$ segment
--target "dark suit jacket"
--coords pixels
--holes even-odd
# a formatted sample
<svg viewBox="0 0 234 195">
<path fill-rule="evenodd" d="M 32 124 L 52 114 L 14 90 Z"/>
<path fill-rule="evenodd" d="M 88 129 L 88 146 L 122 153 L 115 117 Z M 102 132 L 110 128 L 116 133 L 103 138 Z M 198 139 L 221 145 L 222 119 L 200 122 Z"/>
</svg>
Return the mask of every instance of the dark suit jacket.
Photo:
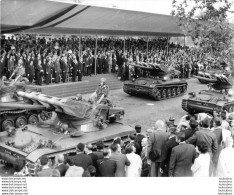
<svg viewBox="0 0 234 195">
<path fill-rule="evenodd" d="M 97 164 L 98 156 L 96 154 L 92 153 L 88 154 L 88 156 L 90 156 L 92 160 L 93 164 L 93 167 L 94 165 L 96 169 L 97 168 Z"/>
<path fill-rule="evenodd" d="M 47 168 L 49 169 L 42 169 L 41 171 L 37 172 L 37 177 L 50 177 L 52 173 L 53 169 L 51 168 Z"/>
<path fill-rule="evenodd" d="M 68 166 L 64 164 L 62 164 L 58 165 L 55 169 L 58 169 L 60 173 L 60 176 L 63 177 L 65 176 L 66 172 L 69 167 L 70 166 Z"/>
<path fill-rule="evenodd" d="M 172 177 L 187 177 L 192 176 L 192 174 L 191 167 L 193 163 L 196 156 L 196 152 L 195 147 L 191 144 L 182 143 L 172 149 L 170 160 L 169 171 L 169 176 Z"/>
<path fill-rule="evenodd" d="M 213 154 L 217 151 L 218 147 L 217 143 L 217 139 L 215 135 L 211 130 L 207 129 L 201 129 L 198 131 L 196 131 L 194 135 L 187 140 L 186 139 L 186 143 L 188 143 L 192 144 L 196 143 L 196 145 L 200 142 L 205 142 L 207 143 L 209 147 L 208 151 L 209 153 L 213 153 Z"/>
<path fill-rule="evenodd" d="M 104 158 L 103 153 L 103 151 L 97 151 L 93 153 L 96 154 L 98 157 L 98 159 L 103 159 Z"/>
<path fill-rule="evenodd" d="M 149 154 L 151 150 L 152 147 L 155 152 L 156 150 L 159 155 L 158 160 L 157 158 L 156 162 L 161 162 L 161 153 L 162 147 L 165 142 L 168 138 L 168 137 L 167 133 L 159 130 L 157 130 L 155 131 L 149 135 L 148 145 L 147 152 L 147 156 L 149 159 Z"/>
<path fill-rule="evenodd" d="M 115 177 L 115 174 L 117 166 L 117 162 L 115 160 L 107 158 L 103 158 L 105 159 L 101 159 L 97 161 L 98 169 L 101 177 Z"/>
<path fill-rule="evenodd" d="M 168 174 L 169 166 L 170 158 L 172 149 L 179 144 L 176 142 L 176 138 L 175 136 L 170 138 L 163 144 L 162 149 L 162 157 L 160 167 L 166 174 Z"/>
<path fill-rule="evenodd" d="M 93 165 L 93 163 L 91 157 L 89 155 L 82 153 L 81 153 L 77 154 L 77 155 L 73 157 L 74 161 L 74 164 L 77 166 L 81 167 L 85 170 L 87 170 L 87 169 L 89 165 Z"/>
<path fill-rule="evenodd" d="M 125 154 L 117 153 L 119 152 L 115 152 L 111 154 L 110 159 L 112 159 L 116 161 L 117 162 L 117 166 L 115 174 L 115 177 L 125 177 L 125 166 L 129 166 L 130 164 L 130 162 Z"/>
<path fill-rule="evenodd" d="M 142 147 L 141 143 L 143 138 L 145 138 L 145 136 L 141 134 L 137 134 L 135 140 L 135 142 L 139 144 L 140 148 L 140 153 L 141 155 Z"/>
</svg>

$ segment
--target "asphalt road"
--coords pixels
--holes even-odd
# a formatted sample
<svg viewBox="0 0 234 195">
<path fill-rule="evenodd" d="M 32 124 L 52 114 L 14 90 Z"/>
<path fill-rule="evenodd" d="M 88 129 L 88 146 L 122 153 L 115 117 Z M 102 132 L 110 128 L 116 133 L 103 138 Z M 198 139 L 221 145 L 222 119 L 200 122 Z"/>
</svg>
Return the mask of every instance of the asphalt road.
<svg viewBox="0 0 234 195">
<path fill-rule="evenodd" d="M 164 120 L 164 121 L 169 119 L 172 115 L 176 120 L 175 122 L 177 123 L 181 117 L 187 113 L 181 108 L 181 103 L 182 97 L 178 97 L 160 101 L 155 101 L 149 98 L 141 97 L 131 96 L 123 92 L 123 89 L 116 90 L 110 91 L 109 95 L 109 99 L 115 104 L 124 108 L 125 110 L 125 116 L 123 120 L 123 124 L 129 125 L 133 127 L 137 124 L 142 125 L 143 133 L 144 133 L 146 129 L 151 128 L 158 119 Z M 188 88 L 187 92 L 198 91 L 203 89 L 207 89 L 207 85 L 200 84 L 198 80 L 194 78 L 187 80 L 188 84 Z M 13 170 L 11 167 L 0 165 L 0 176 L 8 176 L 12 174 Z M 91 95 L 87 94 L 82 97 L 86 99 Z"/>
</svg>

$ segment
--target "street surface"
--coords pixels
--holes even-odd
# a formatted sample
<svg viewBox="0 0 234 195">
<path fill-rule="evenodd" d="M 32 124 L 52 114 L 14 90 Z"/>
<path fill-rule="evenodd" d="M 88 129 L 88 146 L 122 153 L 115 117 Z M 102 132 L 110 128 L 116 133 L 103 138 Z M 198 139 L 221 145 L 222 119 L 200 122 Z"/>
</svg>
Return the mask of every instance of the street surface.
<svg viewBox="0 0 234 195">
<path fill-rule="evenodd" d="M 169 119 L 172 115 L 176 120 L 175 122 L 178 123 L 181 117 L 187 113 L 181 108 L 181 103 L 182 97 L 178 97 L 160 101 L 155 101 L 147 97 L 143 97 L 131 96 L 125 93 L 124 93 L 122 89 L 116 90 L 111 91 L 111 88 L 109 94 L 109 99 L 115 104 L 124 108 L 125 110 L 125 116 L 122 122 L 126 125 L 129 125 L 133 127 L 137 124 L 142 125 L 143 133 L 149 128 L 153 126 L 156 121 L 160 119 L 164 121 Z M 187 80 L 188 84 L 188 88 L 187 93 L 193 91 L 197 92 L 203 89 L 207 89 L 207 85 L 201 84 L 196 78 L 192 78 Z M 12 174 L 13 170 L 11 167 L 7 167 L 3 165 L 0 165 L 0 176 L 8 176 Z M 90 95 L 91 94 L 87 94 L 82 97 L 87 100 Z"/>
</svg>

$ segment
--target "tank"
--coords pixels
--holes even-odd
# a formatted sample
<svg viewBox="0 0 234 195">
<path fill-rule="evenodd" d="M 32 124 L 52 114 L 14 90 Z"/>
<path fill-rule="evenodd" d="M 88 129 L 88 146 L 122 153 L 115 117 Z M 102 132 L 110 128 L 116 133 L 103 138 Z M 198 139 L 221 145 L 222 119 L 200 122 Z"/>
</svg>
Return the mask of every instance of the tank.
<svg viewBox="0 0 234 195">
<path fill-rule="evenodd" d="M 228 75 L 231 74 L 231 70 L 229 65 L 224 61 L 220 62 L 219 61 L 218 65 L 214 65 L 209 68 L 210 69 L 205 70 L 201 70 L 199 71 L 197 76 L 193 76 L 198 79 L 200 83 L 204 84 L 208 84 L 210 82 L 206 80 L 209 79 L 215 79 L 214 73 L 215 74 L 222 74 L 226 76 L 230 76 Z"/>
<path fill-rule="evenodd" d="M 35 103 L 33 105 L 41 105 L 52 110 L 52 117 L 49 119 L 44 121 L 39 118 L 39 122 L 36 124 L 29 124 L 19 128 L 10 128 L 6 131 L 0 132 L 0 159 L 12 164 L 14 164 L 17 158 L 22 158 L 26 160 L 31 173 L 34 174 L 37 168 L 37 163 L 41 156 L 46 155 L 53 161 L 55 156 L 58 154 L 64 154 L 67 156 L 74 155 L 76 151 L 76 147 L 79 142 L 86 143 L 96 144 L 96 142 L 101 140 L 108 144 L 112 142 L 115 137 L 120 137 L 126 140 L 129 134 L 136 131 L 130 126 L 123 125 L 121 121 L 124 115 L 124 108 L 114 105 L 109 101 L 104 104 L 98 104 L 84 100 L 76 100 L 72 98 L 59 98 L 32 91 L 31 92 L 17 91 L 17 95 L 23 98 L 27 101 L 29 100 Z"/>
<path fill-rule="evenodd" d="M 187 82 L 184 80 L 179 79 L 180 72 L 174 69 L 171 69 L 157 65 L 148 63 L 143 63 L 141 64 L 131 64 L 129 65 L 133 67 L 135 73 L 138 72 L 139 77 L 133 77 L 134 73 L 131 74 L 132 77 L 131 80 L 127 81 L 124 82 L 123 91 L 128 94 L 131 95 L 143 95 L 148 96 L 155 100 L 160 100 L 167 99 L 180 96 L 184 94 L 186 92 L 187 88 Z"/>
<path fill-rule="evenodd" d="M 16 78 L 16 79 L 9 82 L 5 81 L 1 81 L 0 86 L 0 132 L 5 130 L 9 127 L 22 127 L 27 124 L 33 124 L 38 122 L 38 115 L 42 113 L 43 110 L 46 110 L 46 107 L 42 105 L 33 105 L 33 102 L 29 101 L 25 101 L 25 99 L 24 99 L 17 94 L 18 91 L 33 91 L 37 92 L 41 90 L 40 88 L 37 88 L 33 86 L 28 86 L 25 82 L 21 81 L 20 76 Z"/>
<path fill-rule="evenodd" d="M 233 78 L 232 76 L 227 77 L 224 75 L 214 74 L 214 78 L 212 79 L 205 79 L 207 80 L 209 89 L 207 90 L 202 90 L 197 93 L 196 92 L 192 92 L 188 93 L 188 95 L 183 96 L 182 102 L 182 106 L 183 110 L 192 114 L 203 112 L 213 114 L 214 111 L 219 112 L 222 110 L 226 110 L 228 111 L 234 107 L 234 98 L 232 94 Z"/>
</svg>

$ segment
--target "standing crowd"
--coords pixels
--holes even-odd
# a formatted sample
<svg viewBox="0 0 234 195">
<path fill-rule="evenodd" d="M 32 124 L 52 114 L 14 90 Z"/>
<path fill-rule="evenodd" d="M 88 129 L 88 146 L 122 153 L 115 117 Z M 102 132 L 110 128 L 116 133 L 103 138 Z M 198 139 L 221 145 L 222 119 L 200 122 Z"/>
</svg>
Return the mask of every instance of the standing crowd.
<svg viewBox="0 0 234 195">
<path fill-rule="evenodd" d="M 153 128 L 147 130 L 145 134 L 142 133 L 140 124 L 135 126 L 135 133 L 129 135 L 127 140 L 123 141 L 120 137 L 115 138 L 109 146 L 106 146 L 103 141 L 98 141 L 95 148 L 92 144 L 77 143 L 76 154 L 71 156 L 58 155 L 53 163 L 45 156 L 41 157 L 38 168 L 36 172 L 36 176 L 41 177 L 45 176 L 58 177 L 193 177 L 234 177 L 234 150 L 233 146 L 234 128 L 234 113 L 231 107 L 228 111 L 224 110 L 219 113 L 214 112 L 214 116 L 204 113 L 200 113 L 196 115 L 186 115 L 179 121 L 178 125 L 175 125 L 175 120 L 172 116 L 168 121 L 157 120 Z M 30 175 L 23 159 L 19 159 L 16 164 L 15 175 L 26 176 Z"/>
<path fill-rule="evenodd" d="M 72 81 L 81 81 L 83 76 L 90 76 L 95 73 L 95 62 L 96 64 L 96 74 L 116 73 L 121 80 L 128 80 L 131 66 L 130 63 L 137 63 L 146 62 L 159 64 L 161 66 L 173 67 L 177 69 L 181 72 L 181 78 L 189 78 L 193 74 L 197 74 L 200 66 L 208 59 L 212 57 L 209 53 L 199 52 L 193 48 L 191 48 L 172 43 L 168 43 L 166 38 L 150 39 L 147 46 L 147 41 L 141 38 L 137 39 L 129 38 L 125 40 L 113 38 L 98 38 L 97 43 L 97 49 L 95 53 L 96 42 L 94 38 L 85 37 L 80 39 L 75 37 L 65 39 L 64 37 L 56 39 L 57 38 L 47 40 L 44 38 L 38 38 L 32 35 L 17 35 L 11 38 L 5 39 L 5 35 L 1 37 L 1 52 L 0 77 L 4 76 L 9 79 L 22 75 L 28 79 L 30 83 L 34 83 L 38 85 L 46 84 Z"/>
</svg>

